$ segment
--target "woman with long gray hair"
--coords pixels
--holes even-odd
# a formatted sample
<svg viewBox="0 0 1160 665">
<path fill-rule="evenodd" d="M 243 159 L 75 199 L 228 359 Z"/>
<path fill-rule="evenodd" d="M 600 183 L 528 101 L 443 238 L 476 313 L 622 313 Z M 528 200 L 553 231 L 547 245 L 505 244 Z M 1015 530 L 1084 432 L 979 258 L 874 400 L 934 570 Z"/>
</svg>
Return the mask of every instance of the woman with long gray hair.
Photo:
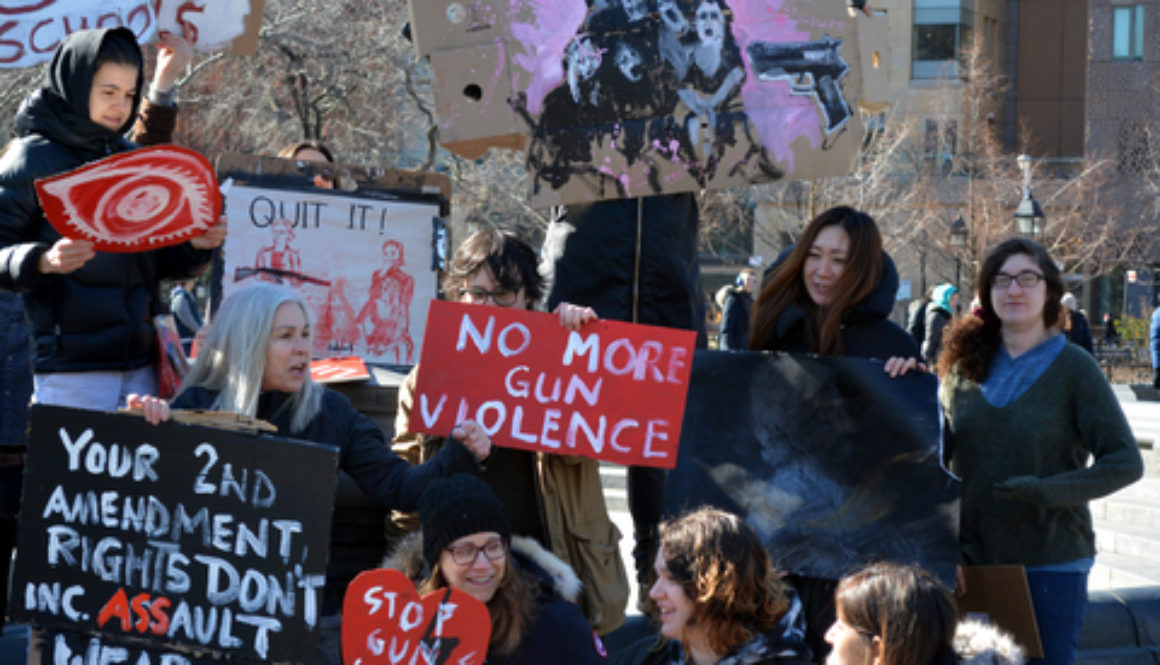
<svg viewBox="0 0 1160 665">
<path fill-rule="evenodd" d="M 368 417 L 356 411 L 345 396 L 312 382 L 309 370 L 312 331 L 309 308 L 296 292 L 271 284 L 254 284 L 224 300 L 192 371 L 171 404 L 154 397 L 130 396 L 129 407 L 143 407 L 146 419 L 155 424 L 169 418 L 169 408 L 233 412 L 266 420 L 277 426 L 278 434 L 339 448 L 341 466 L 369 498 L 387 509 L 414 510 L 422 490 L 438 477 L 474 470 L 491 452 L 491 442 L 485 437 L 452 440 L 425 464 L 412 466 L 392 452 L 378 426 Z M 323 597 L 321 631 L 337 630 L 345 584 L 331 565 Z M 329 661 L 320 655 L 319 662 Z"/>
</svg>

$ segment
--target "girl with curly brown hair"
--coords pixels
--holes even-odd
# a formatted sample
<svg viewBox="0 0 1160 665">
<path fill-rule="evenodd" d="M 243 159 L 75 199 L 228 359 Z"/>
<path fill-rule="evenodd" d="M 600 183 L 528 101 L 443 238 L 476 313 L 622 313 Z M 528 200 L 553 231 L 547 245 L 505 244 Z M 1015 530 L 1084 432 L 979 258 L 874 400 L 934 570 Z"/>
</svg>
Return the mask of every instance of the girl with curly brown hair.
<svg viewBox="0 0 1160 665">
<path fill-rule="evenodd" d="M 649 592 L 650 610 L 661 626 L 658 638 L 647 638 L 616 654 L 613 661 L 626 665 L 718 665 L 807 664 L 811 654 L 804 641 L 805 628 L 801 605 L 792 591 L 780 578 L 757 533 L 738 516 L 706 506 L 660 525 L 660 543 L 655 563 L 656 580 Z"/>
</svg>

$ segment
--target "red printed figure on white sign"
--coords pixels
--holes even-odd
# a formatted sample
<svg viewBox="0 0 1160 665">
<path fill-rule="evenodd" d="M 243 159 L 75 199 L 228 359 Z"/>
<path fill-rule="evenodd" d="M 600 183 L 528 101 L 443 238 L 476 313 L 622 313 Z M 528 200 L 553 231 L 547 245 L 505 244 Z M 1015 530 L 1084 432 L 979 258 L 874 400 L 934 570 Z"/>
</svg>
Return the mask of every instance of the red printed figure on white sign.
<svg viewBox="0 0 1160 665">
<path fill-rule="evenodd" d="M 356 322 L 361 328 L 366 320 L 370 320 L 370 329 L 365 332 L 365 343 L 372 354 L 383 355 L 393 352 L 397 364 L 409 364 L 413 362 L 414 344 L 409 332 L 410 308 L 414 295 L 414 279 L 401 268 L 405 265 L 403 244 L 395 240 L 389 240 L 381 247 L 384 258 L 384 268 L 373 274 L 367 302 L 359 312 Z"/>
</svg>

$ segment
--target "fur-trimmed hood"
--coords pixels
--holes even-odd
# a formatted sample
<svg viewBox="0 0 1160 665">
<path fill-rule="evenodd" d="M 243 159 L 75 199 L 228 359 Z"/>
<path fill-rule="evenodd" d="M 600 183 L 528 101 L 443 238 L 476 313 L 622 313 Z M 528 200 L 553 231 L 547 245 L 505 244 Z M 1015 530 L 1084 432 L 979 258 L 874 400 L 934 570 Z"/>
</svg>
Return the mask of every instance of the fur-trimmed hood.
<svg viewBox="0 0 1160 665">
<path fill-rule="evenodd" d="M 541 587 L 568 602 L 578 603 L 582 584 L 574 570 L 564 561 L 531 538 L 513 535 L 511 542 L 511 553 L 519 569 L 534 575 L 541 582 Z M 430 572 L 423 556 L 422 545 L 422 531 L 411 534 L 402 540 L 391 555 L 384 559 L 382 567 L 400 571 L 417 584 L 426 578 Z"/>
<path fill-rule="evenodd" d="M 1009 634 L 993 626 L 974 619 L 966 619 L 959 622 L 955 634 L 953 645 L 959 665 L 1022 665 L 1027 661 L 1022 648 L 1017 644 Z"/>
</svg>

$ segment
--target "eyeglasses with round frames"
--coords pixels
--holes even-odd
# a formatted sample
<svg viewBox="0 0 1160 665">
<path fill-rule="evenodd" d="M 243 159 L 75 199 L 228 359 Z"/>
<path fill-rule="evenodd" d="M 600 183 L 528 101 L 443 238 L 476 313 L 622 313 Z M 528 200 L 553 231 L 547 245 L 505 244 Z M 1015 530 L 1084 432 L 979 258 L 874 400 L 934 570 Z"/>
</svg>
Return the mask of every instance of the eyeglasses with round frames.
<svg viewBox="0 0 1160 665">
<path fill-rule="evenodd" d="M 465 566 L 473 565 L 481 551 L 489 561 L 495 562 L 500 560 L 506 555 L 507 549 L 506 541 L 502 539 L 491 539 L 481 547 L 469 542 L 446 548 L 446 551 L 450 553 L 454 562 L 458 565 Z"/>
<path fill-rule="evenodd" d="M 502 307 L 509 307 L 515 304 L 519 291 L 522 287 L 522 285 L 514 289 L 502 288 L 490 291 L 479 287 L 468 287 L 459 289 L 460 299 L 472 304 L 485 304 L 489 296 L 495 304 Z"/>
<path fill-rule="evenodd" d="M 1022 288 L 1032 288 L 1045 278 L 1043 274 L 1033 271 L 1028 270 L 1019 272 L 1017 275 L 1011 275 L 1006 273 L 1000 272 L 994 275 L 991 281 L 993 287 L 1000 289 L 1008 289 L 1013 280 L 1017 284 Z"/>
</svg>

